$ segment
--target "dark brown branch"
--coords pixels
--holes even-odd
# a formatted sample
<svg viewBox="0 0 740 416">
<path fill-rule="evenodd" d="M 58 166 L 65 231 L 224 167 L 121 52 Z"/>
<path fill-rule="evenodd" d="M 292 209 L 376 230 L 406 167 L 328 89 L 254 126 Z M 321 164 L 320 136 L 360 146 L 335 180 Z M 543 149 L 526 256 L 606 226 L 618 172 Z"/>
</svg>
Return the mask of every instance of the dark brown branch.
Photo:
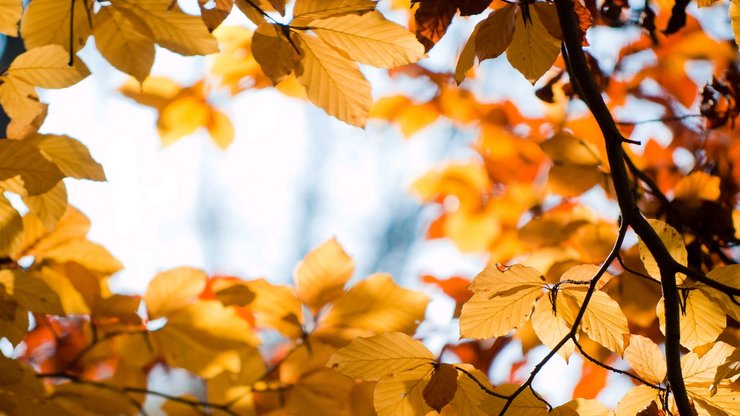
<svg viewBox="0 0 740 416">
<path fill-rule="evenodd" d="M 699 118 L 704 117 L 700 114 L 685 114 L 687 115 L 665 117 L 661 118 L 649 119 L 645 120 L 633 121 L 615 121 L 615 124 L 622 126 L 632 126 L 650 123 L 661 123 L 676 122 L 685 120 L 691 118 Z"/>
<path fill-rule="evenodd" d="M 617 256 L 622 246 L 627 229 L 627 225 L 623 222 L 620 226 L 617 238 L 611 251 L 592 279 L 591 279 L 582 304 L 570 330 L 556 345 L 534 368 L 527 380 L 509 396 L 506 403 L 498 415 L 503 416 L 516 398 L 520 394 L 527 388 L 531 388 L 531 385 L 537 375 L 548 361 L 569 341 L 575 338 L 578 333 L 580 325 L 594 292 L 600 279 L 606 272 L 609 266 Z"/>
<path fill-rule="evenodd" d="M 635 270 L 626 265 L 621 256 L 617 256 L 618 263 L 619 261 L 621 267 L 626 271 L 636 276 L 656 284 L 660 284 L 660 282 L 659 282 L 648 275 L 645 274 Z"/>
<path fill-rule="evenodd" d="M 131 393 L 151 395 L 159 397 L 186 405 L 198 410 L 203 409 L 216 409 L 224 412 L 232 416 L 239 416 L 237 413 L 231 410 L 225 405 L 196 400 L 193 400 L 143 388 L 126 386 L 119 387 L 96 381 L 84 379 L 76 375 L 68 373 L 63 372 L 59 373 L 53 373 L 37 374 L 36 377 L 41 378 L 50 378 L 65 379 L 73 383 L 93 386 L 99 388 L 117 392 L 126 396 Z M 134 401 L 138 409 L 142 410 L 142 404 L 138 402 Z"/>
<path fill-rule="evenodd" d="M 457 366 L 454 366 L 458 371 L 464 374 L 478 385 L 486 394 L 499 398 L 504 399 L 508 399 L 508 396 L 497 393 L 493 390 L 490 389 L 480 382 L 473 374 L 466 370 Z"/>
<path fill-rule="evenodd" d="M 637 381 L 650 387 L 657 390 L 663 391 L 667 390 L 664 387 L 651 383 L 645 380 L 639 376 L 630 372 L 618 369 L 614 367 L 608 365 L 591 356 L 585 351 L 580 343 L 573 337 L 573 341 L 581 354 L 589 361 L 600 367 L 612 372 L 630 377 Z"/>
<path fill-rule="evenodd" d="M 668 382 L 673 392 L 677 407 L 681 416 L 692 416 L 692 408 L 685 388 L 681 369 L 680 336 L 680 308 L 675 274 L 680 271 L 677 263 L 672 257 L 659 237 L 641 213 L 631 190 L 629 177 L 624 158 L 624 152 L 622 148 L 623 138 L 590 73 L 580 41 L 580 36 L 572 0 L 556 0 L 556 5 L 563 37 L 571 79 L 576 83 L 589 109 L 594 116 L 604 137 L 607 154 L 618 203 L 624 224 L 631 226 L 655 258 L 661 271 L 661 283 L 665 305 L 666 325 L 666 356 L 668 371 Z"/>
</svg>

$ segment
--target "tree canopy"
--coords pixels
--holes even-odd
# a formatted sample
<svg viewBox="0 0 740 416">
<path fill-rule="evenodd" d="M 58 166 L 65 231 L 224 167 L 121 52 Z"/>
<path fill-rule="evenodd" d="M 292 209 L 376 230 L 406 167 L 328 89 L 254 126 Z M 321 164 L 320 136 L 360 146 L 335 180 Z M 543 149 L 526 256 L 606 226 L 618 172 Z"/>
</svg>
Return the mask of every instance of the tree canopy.
<svg viewBox="0 0 740 416">
<path fill-rule="evenodd" d="M 174 0 L 0 0 L 0 32 L 6 36 L 0 87 L 3 116 L 0 153 L 0 336 L 8 346 L 0 356 L 0 415 L 146 415 L 153 411 L 148 399 L 162 399 L 161 413 L 176 415 L 582 415 L 731 415 L 739 413 L 740 268 L 737 264 L 740 235 L 740 142 L 735 125 L 740 97 L 739 13 L 737 1 L 624 0 L 199 0 L 193 3 Z M 415 180 L 410 191 L 435 215 L 425 230 L 427 239 L 448 238 L 461 252 L 485 255 L 489 264 L 475 276 L 420 275 L 427 292 L 403 287 L 383 271 L 356 280 L 354 259 L 335 238 L 311 249 L 295 267 L 291 285 L 278 285 L 268 279 L 213 275 L 187 265 L 157 273 L 140 295 L 113 293 L 108 281 L 125 267 L 103 246 L 89 239 L 90 220 L 68 202 L 64 179 L 106 181 L 105 171 L 82 142 L 66 135 L 45 133 L 44 120 L 55 104 L 42 102 L 37 89 L 66 88 L 93 74 L 76 54 L 92 41 L 102 56 L 116 69 L 132 77 L 118 92 L 157 112 L 156 129 L 164 147 L 205 128 L 216 147 L 226 150 L 239 134 L 214 96 L 236 97 L 256 89 L 273 88 L 290 97 L 307 100 L 341 122 L 363 129 L 369 120 L 397 127 L 404 137 L 417 141 L 443 123 L 474 133 L 470 161 L 449 160 Z M 575 354 L 583 358 L 583 370 L 570 402 L 552 404 L 532 384 L 550 360 L 570 360 Z M 416 333 L 430 302 L 429 292 L 454 300 L 460 341 L 435 348 Z M 210 55 L 208 71 L 188 85 L 149 73 L 161 47 L 183 56 Z M 538 103 L 532 109 L 514 97 L 491 100 L 479 92 L 488 83 L 502 81 L 501 64 L 515 69 L 532 87 L 522 93 Z M 154 368 L 179 368 L 191 374 L 201 388 L 182 396 L 149 385 Z M 423 85 L 424 95 L 400 90 L 374 100 L 365 65 L 383 69 L 392 82 Z M 494 385 L 490 371 L 512 341 L 521 345 L 525 378 L 513 368 L 507 382 Z M 596 398 L 611 374 L 634 384 L 611 410 Z M 457 52 L 443 69 L 427 63 L 446 48 Z M 230 14 L 242 14 L 250 23 L 236 27 L 222 24 Z M 467 33 L 465 41 L 455 46 L 447 30 Z M 549 351 L 538 361 L 529 352 L 541 344 Z"/>
</svg>

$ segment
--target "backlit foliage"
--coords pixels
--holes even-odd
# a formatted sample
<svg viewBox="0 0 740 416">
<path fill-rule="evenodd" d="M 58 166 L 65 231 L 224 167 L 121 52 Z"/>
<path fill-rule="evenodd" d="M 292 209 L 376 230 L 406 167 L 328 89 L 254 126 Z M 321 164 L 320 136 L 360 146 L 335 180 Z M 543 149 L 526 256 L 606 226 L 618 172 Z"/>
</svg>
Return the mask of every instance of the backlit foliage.
<svg viewBox="0 0 740 416">
<path fill-rule="evenodd" d="M 587 1 L 396 0 L 379 4 L 370 0 L 197 0 L 198 16 L 184 12 L 176 0 L 30 0 L 0 0 L 0 33 L 21 37 L 26 47 L 0 75 L 0 106 L 11 119 L 0 145 L 0 336 L 16 348 L 10 358 L 0 354 L 0 414 L 113 415 L 144 413 L 147 397 L 163 397 L 166 414 L 287 415 L 667 415 L 738 415 L 740 267 L 736 263 L 740 223 L 740 141 L 735 125 L 740 97 L 740 60 L 731 39 L 719 40 L 687 2 L 649 1 L 636 5 L 619 0 Z M 389 274 L 377 273 L 350 283 L 355 263 L 334 238 L 311 250 L 295 268 L 292 285 L 275 285 L 266 279 L 213 276 L 186 266 L 157 273 L 141 296 L 112 293 L 107 281 L 124 266 L 102 246 L 86 238 L 91 222 L 68 202 L 63 178 L 105 181 L 105 173 L 81 142 L 67 136 L 38 133 L 49 107 L 40 101 L 36 88 L 67 88 L 91 74 L 76 54 L 92 36 L 101 55 L 115 68 L 134 77 L 119 92 L 158 112 L 157 129 L 164 146 L 205 127 L 216 145 L 225 150 L 237 135 L 227 115 L 214 104 L 217 98 L 273 87 L 290 97 L 306 99 L 341 121 L 363 128 L 369 119 L 396 126 L 409 139 L 442 123 L 475 135 L 468 160 L 448 161 L 418 178 L 409 190 L 439 213 L 427 230 L 428 239 L 448 238 L 463 252 L 488 255 L 489 265 L 474 278 L 429 275 L 421 280 L 455 300 L 461 342 L 448 345 L 437 355 L 414 336 L 430 301 L 429 295 L 400 287 Z M 482 62 L 502 56 L 533 88 L 544 109 L 534 117 L 514 100 L 489 101 L 477 95 L 477 82 L 494 77 Z M 583 372 L 570 402 L 549 404 L 532 386 L 546 361 L 571 358 L 575 353 L 584 357 Z M 182 55 L 211 55 L 208 73 L 189 86 L 150 75 L 157 45 Z M 523 381 L 512 371 L 507 383 L 493 386 L 488 372 L 501 351 L 514 339 L 521 343 L 525 366 L 529 351 L 542 343 L 549 351 Z M 481 15 L 448 72 L 436 72 L 419 63 L 443 39 L 451 26 Z M 371 87 L 358 65 L 386 68 L 392 80 L 415 79 L 433 90 L 424 99 L 400 94 L 372 100 Z M 149 388 L 149 375 L 158 367 L 183 369 L 203 383 L 201 394 L 180 396 Z M 612 410 L 595 400 L 612 372 L 635 383 Z M 614 42 L 614 62 L 602 62 L 582 49 L 595 29 Z M 738 4 L 699 0 L 696 6 L 728 14 L 727 32 L 739 33 Z M 246 28 L 220 25 L 232 13 L 241 13 L 251 22 Z M 409 18 L 406 26 L 391 21 L 376 8 Z M 663 115 L 654 120 L 639 116 L 649 106 Z M 645 132 L 644 125 L 661 125 L 664 129 Z M 618 206 L 620 217 L 603 213 Z"/>
</svg>

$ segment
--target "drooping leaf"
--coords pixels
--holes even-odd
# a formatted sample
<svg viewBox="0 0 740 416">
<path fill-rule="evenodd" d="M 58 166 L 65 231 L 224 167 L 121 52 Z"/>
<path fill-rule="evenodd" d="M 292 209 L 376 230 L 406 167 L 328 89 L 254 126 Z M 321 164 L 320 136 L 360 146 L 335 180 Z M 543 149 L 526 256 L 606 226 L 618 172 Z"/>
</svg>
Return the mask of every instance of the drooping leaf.
<svg viewBox="0 0 740 416">
<path fill-rule="evenodd" d="M 427 52 L 444 36 L 457 10 L 457 6 L 456 2 L 445 0 L 426 0 L 418 2 L 421 4 L 415 14 L 416 37 L 423 44 Z"/>
<path fill-rule="evenodd" d="M 683 301 L 683 305 L 681 309 L 680 324 L 680 331 L 681 345 L 691 349 L 708 343 L 716 340 L 726 326 L 726 318 L 725 313 L 718 304 L 708 297 L 702 291 L 696 290 L 691 290 Z M 665 311 L 663 298 L 658 302 L 657 311 L 657 315 L 659 319 L 661 331 L 665 334 Z"/>
<path fill-rule="evenodd" d="M 441 412 L 442 408 L 450 404 L 456 395 L 458 384 L 458 372 L 455 366 L 451 364 L 440 363 L 433 371 L 429 381 L 422 392 L 422 395 L 426 403 L 437 412 Z"/>
<path fill-rule="evenodd" d="M 497 57 L 506 51 L 513 39 L 515 27 L 515 18 L 516 4 L 510 4 L 493 12 L 477 26 L 477 31 L 475 34 L 475 53 L 480 61 Z"/>
<path fill-rule="evenodd" d="M 65 213 L 68 205 L 66 187 L 63 181 L 59 181 L 52 189 L 42 194 L 35 196 L 27 196 L 22 199 L 31 213 L 39 218 L 43 223 L 47 230 L 52 230 L 57 223 Z"/>
<path fill-rule="evenodd" d="M 548 347 L 552 349 L 570 332 L 570 328 L 561 317 L 557 315 L 555 310 L 548 296 L 543 296 L 536 302 L 533 314 L 531 320 L 534 330 L 538 338 Z M 564 358 L 567 363 L 570 356 L 575 350 L 575 345 L 570 339 L 558 350 L 558 354 Z"/>
<path fill-rule="evenodd" d="M 659 394 L 659 391 L 645 385 L 640 385 L 635 387 L 634 387 L 621 398 L 617 405 L 616 412 L 616 416 L 630 416 L 638 414 L 649 406 L 654 402 L 657 404 L 661 402 Z"/>
<path fill-rule="evenodd" d="M 386 19 L 381 13 L 373 11 L 361 15 L 351 14 L 319 20 L 310 24 L 316 34 L 328 44 L 343 51 L 353 60 L 376 67 L 389 68 L 409 64 L 417 61 L 423 57 L 424 53 L 423 47 L 410 32 L 403 27 Z"/>
<path fill-rule="evenodd" d="M 300 324 L 303 322 L 303 315 L 302 306 L 293 289 L 289 286 L 273 285 L 264 279 L 258 279 L 247 282 L 248 289 L 256 295 L 254 301 L 250 306 L 254 312 L 257 324 L 259 326 L 269 327 L 277 330 L 285 336 L 293 339 L 300 338 L 304 332 Z"/>
<path fill-rule="evenodd" d="M 19 243 L 23 235 L 23 222 L 19 213 L 3 195 L 0 195 L 0 256 L 7 256 L 12 253 Z"/>
<path fill-rule="evenodd" d="M 213 2 L 210 2 L 206 0 L 198 0 L 198 4 L 201 12 L 201 18 L 209 31 L 209 32 L 213 32 L 230 14 L 234 4 L 234 0 L 217 0 Z"/>
<path fill-rule="evenodd" d="M 515 15 L 515 25 L 514 34 L 510 44 L 506 51 L 507 58 L 513 67 L 519 71 L 524 77 L 534 84 L 546 71 L 550 69 L 560 53 L 560 40 L 553 38 L 542 22 L 538 13 L 529 13 L 530 21 L 525 21 L 524 15 L 521 11 Z"/>
<path fill-rule="evenodd" d="M 603 291 L 595 290 L 581 321 L 581 329 L 592 339 L 612 351 L 621 355 L 624 350 L 624 335 L 630 333 L 627 320 L 618 303 Z M 562 290 L 558 295 L 557 304 L 558 314 L 563 313 L 563 318 L 570 327 L 574 320 L 585 299 L 586 290 L 581 287 Z"/>
<path fill-rule="evenodd" d="M 21 34 L 26 48 L 30 50 L 47 45 L 59 45 L 68 49 L 70 45 L 70 10 L 72 3 L 74 7 L 74 17 L 72 25 L 74 29 L 72 44 L 73 51 L 76 52 L 84 46 L 91 32 L 91 28 L 88 20 L 88 13 L 92 13 L 93 2 L 89 0 L 76 0 L 72 2 L 65 0 L 35 0 L 28 5 L 21 21 Z"/>
<path fill-rule="evenodd" d="M 301 84 L 305 86 L 309 100 L 323 109 L 329 114 L 349 124 L 359 127 L 364 127 L 372 100 L 371 95 L 371 87 L 354 62 L 344 57 L 336 50 L 319 38 L 299 33 L 296 38 L 301 52 L 301 58 L 295 69 L 296 75 Z"/>
<path fill-rule="evenodd" d="M 259 63 L 262 70 L 272 81 L 275 84 L 279 83 L 292 73 L 294 65 L 294 61 L 298 58 L 295 49 L 285 37 L 282 32 L 279 26 L 268 23 L 263 23 L 256 29 L 252 38 L 251 50 L 255 60 Z"/>
<path fill-rule="evenodd" d="M 172 8 L 170 0 L 138 0 L 134 1 L 122 0 L 116 3 L 116 7 L 129 9 L 143 19 L 151 30 L 157 44 L 181 55 L 207 55 L 218 51 L 217 41 L 210 33 L 199 16 L 194 16 L 184 13 L 176 3 Z"/>
<path fill-rule="evenodd" d="M 697 283 L 697 287 L 719 305 L 723 310 L 726 313 L 735 320 L 740 322 L 740 305 L 736 304 L 730 297 L 701 283 Z M 740 287 L 740 265 L 730 265 L 716 268 L 707 273 L 707 277 L 715 281 L 731 287 Z"/>
<path fill-rule="evenodd" d="M 548 414 L 547 405 L 536 397 L 530 388 L 526 388 L 512 403 L 506 413 L 507 415 L 518 416 L 544 416 Z M 481 408 L 488 414 L 500 414 L 507 400 L 496 397 L 488 396 L 487 400 L 482 403 Z M 511 395 L 519 386 L 512 384 L 503 384 L 498 386 L 493 390 L 500 395 Z"/>
<path fill-rule="evenodd" d="M 420 366 L 431 366 L 436 358 L 420 341 L 414 340 L 408 335 L 397 332 L 389 332 L 380 334 L 367 338 L 357 338 L 347 346 L 339 350 L 331 357 L 326 365 L 347 376 L 354 378 L 360 378 L 367 381 L 376 381 L 390 374 L 398 373 L 416 368 Z"/>
<path fill-rule="evenodd" d="M 138 15 L 126 8 L 105 7 L 95 14 L 94 34 L 96 47 L 111 65 L 135 78 L 141 83 L 149 74 L 155 56 L 154 35 L 147 23 Z"/>
</svg>

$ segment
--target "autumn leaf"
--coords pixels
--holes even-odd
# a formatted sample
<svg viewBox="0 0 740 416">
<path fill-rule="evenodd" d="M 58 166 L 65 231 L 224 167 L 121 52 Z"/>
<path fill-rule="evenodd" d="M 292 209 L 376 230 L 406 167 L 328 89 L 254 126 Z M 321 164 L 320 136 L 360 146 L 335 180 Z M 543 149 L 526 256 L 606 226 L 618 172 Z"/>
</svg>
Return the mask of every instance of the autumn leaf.
<svg viewBox="0 0 740 416">
<path fill-rule="evenodd" d="M 518 395 L 513 401 L 508 409 L 506 414 L 511 415 L 523 416 L 527 415 L 544 416 L 548 414 L 547 406 L 544 402 L 538 399 L 530 388 L 527 388 Z M 481 408 L 488 414 L 500 414 L 507 400 L 498 397 L 488 396 L 486 400 L 482 403 Z M 495 387 L 494 392 L 506 396 L 511 395 L 519 386 L 512 384 L 503 384 Z"/>
<path fill-rule="evenodd" d="M 435 358 L 431 352 L 419 341 L 414 340 L 408 335 L 397 332 L 390 332 L 380 334 L 367 338 L 358 338 L 351 342 L 348 346 L 341 349 L 332 356 L 326 365 L 347 376 L 370 381 L 377 381 L 386 376 L 421 367 L 431 366 Z"/>
<path fill-rule="evenodd" d="M 97 181 L 105 181 L 106 177 L 102 166 L 92 158 L 86 146 L 77 140 L 67 136 L 51 135 L 38 135 L 30 139 L 30 142 L 36 145 L 42 153 L 45 156 L 58 167 L 61 172 L 67 177 Z"/>
<path fill-rule="evenodd" d="M 41 220 L 47 230 L 52 230 L 57 223 L 65 213 L 68 206 L 66 186 L 63 181 L 59 181 L 52 189 L 42 194 L 35 196 L 27 196 L 22 199 L 30 212 Z M 12 236 L 12 232 L 7 233 Z M 17 218 L 20 220 L 20 216 Z"/>
<path fill-rule="evenodd" d="M 340 16 L 350 14 L 363 14 L 374 10 L 376 6 L 375 2 L 371 0 L 297 0 L 293 10 L 294 19 L 291 24 L 298 26 L 307 24 L 315 20 L 322 19 L 333 16 Z"/>
<path fill-rule="evenodd" d="M 371 103 L 371 87 L 354 62 L 344 57 L 335 49 L 319 38 L 312 36 L 298 33 L 297 44 L 301 52 L 301 58 L 295 69 L 296 75 L 301 84 L 306 87 L 307 95 L 309 100 L 326 111 L 330 115 L 357 127 L 364 127 Z"/>
<path fill-rule="evenodd" d="M 648 218 L 648 222 L 655 231 L 675 261 L 683 265 L 687 265 L 687 259 L 688 255 L 683 238 L 675 229 L 668 224 L 662 221 Z M 660 269 L 656 261 L 644 243 L 640 240 L 639 245 L 640 256 L 647 272 L 654 280 L 661 281 Z M 676 278 L 678 285 L 682 284 L 685 279 L 685 275 L 681 274 L 676 274 Z"/>
<path fill-rule="evenodd" d="M 0 142 L 0 187 L 22 195 L 40 195 L 52 189 L 64 176 L 57 166 L 46 158 L 38 148 L 28 141 L 4 140 Z"/>
<path fill-rule="evenodd" d="M 304 334 L 301 325 L 303 321 L 303 315 L 302 306 L 294 291 L 290 286 L 274 285 L 263 279 L 258 279 L 247 282 L 247 286 L 251 292 L 255 294 L 254 302 L 250 306 L 255 314 L 256 321 L 259 326 L 272 328 L 277 330 L 287 337 L 292 338 L 299 338 Z"/>
<path fill-rule="evenodd" d="M 703 345 L 716 340 L 726 326 L 726 317 L 725 313 L 718 304 L 708 297 L 701 290 L 690 290 L 684 298 L 682 303 L 680 319 L 681 345 L 693 350 L 695 347 Z M 662 298 L 657 305 L 657 315 L 659 319 L 661 332 L 665 333 L 665 312 L 664 301 Z"/>
<path fill-rule="evenodd" d="M 7 78 L 21 81 L 33 86 L 45 88 L 64 88 L 75 84 L 90 74 L 86 66 L 79 60 L 75 60 L 74 65 L 69 65 L 69 54 L 59 45 L 48 45 L 32 49 L 18 56 L 11 64 L 7 72 Z"/>
<path fill-rule="evenodd" d="M 23 222 L 19 213 L 11 204 L 5 196 L 0 196 L 0 255 L 6 256 L 13 252 L 16 247 L 21 241 L 23 233 Z"/>
<path fill-rule="evenodd" d="M 154 35 L 147 23 L 138 15 L 126 8 L 103 7 L 95 15 L 94 35 L 96 47 L 111 65 L 135 78 L 141 83 L 149 74 L 155 56 Z"/>
<path fill-rule="evenodd" d="M 199 16 L 192 16 L 183 12 L 177 4 L 171 7 L 170 0 L 139 0 L 135 2 L 127 0 L 122 0 L 116 3 L 116 7 L 129 10 L 140 17 L 150 29 L 157 44 L 181 55 L 204 55 L 214 53 L 218 51 L 217 41 L 210 33 Z"/>
<path fill-rule="evenodd" d="M 278 25 L 264 23 L 257 27 L 252 38 L 251 47 L 251 51 L 254 58 L 259 64 L 265 74 L 276 84 L 284 80 L 293 70 L 295 60 L 299 59 L 293 45 L 288 41 Z"/>
<path fill-rule="evenodd" d="M 333 17 L 309 23 L 315 33 L 328 44 L 346 53 L 349 58 L 355 61 L 377 67 L 388 68 L 409 64 L 417 61 L 424 56 L 423 47 L 408 30 L 401 26 L 387 20 L 379 12 L 373 11 L 361 15 L 349 14 L 337 17 Z"/>
<path fill-rule="evenodd" d="M 516 5 L 510 4 L 500 9 L 496 10 L 489 14 L 487 18 L 479 23 L 473 35 L 471 35 L 471 41 L 474 39 L 475 54 L 480 61 L 494 58 L 504 53 L 511 43 L 514 35 L 515 25 L 515 18 Z"/>
<path fill-rule="evenodd" d="M 144 298 L 150 319 L 155 319 L 166 316 L 194 302 L 200 293 L 205 289 L 207 277 L 205 273 L 197 269 L 185 267 L 181 267 L 157 274 L 149 284 Z"/>
<path fill-rule="evenodd" d="M 382 379 L 377 383 L 374 393 L 374 407 L 378 416 L 407 415 L 426 414 L 432 410 L 424 401 L 423 392 L 424 387 L 434 368 L 431 364 L 427 365 L 419 366 L 409 370 L 397 373 L 393 373 Z"/>
<path fill-rule="evenodd" d="M 87 19 L 88 13 L 92 13 L 93 1 L 81 0 L 72 2 L 65 0 L 34 0 L 27 8 L 21 21 L 21 33 L 26 49 L 30 50 L 47 45 L 57 45 L 66 48 L 72 47 L 74 53 L 84 46 L 91 32 L 91 27 Z M 70 27 L 74 27 L 73 39 L 70 43 Z M 70 12 L 70 6 L 74 6 L 74 13 Z M 70 19 L 73 13 L 74 18 Z"/>
<path fill-rule="evenodd" d="M 441 412 L 442 408 L 451 403 L 456 394 L 458 386 L 458 372 L 455 366 L 450 364 L 441 363 L 433 371 L 429 381 L 422 392 L 422 395 L 426 403 L 437 412 Z"/>
<path fill-rule="evenodd" d="M 552 36 L 540 18 L 538 13 L 528 13 L 529 20 L 525 20 L 524 13 L 521 8 L 515 17 L 514 33 L 510 44 L 506 50 L 506 55 L 511 65 L 533 84 L 548 70 L 552 67 L 560 52 L 560 41 Z"/>
<path fill-rule="evenodd" d="M 0 10 L 3 10 L 0 14 L 0 33 L 14 37 L 18 37 L 18 23 L 21 17 L 23 7 L 22 2 L 13 0 L 2 0 L 0 3 Z"/>
<path fill-rule="evenodd" d="M 37 277 L 32 273 L 27 273 L 17 270 L 2 270 L 0 273 L 0 283 L 4 288 L 5 292 L 18 302 L 19 305 L 26 309 L 37 313 L 46 314 L 63 315 L 64 311 L 60 302 L 59 296 L 41 279 Z"/>
<path fill-rule="evenodd" d="M 541 295 L 544 281 L 540 273 L 532 268 L 519 265 L 515 265 L 503 271 L 495 267 L 488 267 L 471 282 L 470 288 L 474 293 L 473 297 L 467 302 L 463 306 L 460 318 L 460 331 L 461 337 L 479 338 L 490 338 L 505 335 L 512 329 L 524 324 L 530 317 L 535 300 Z"/>
<path fill-rule="evenodd" d="M 351 277 L 354 270 L 354 263 L 335 239 L 330 239 L 307 254 L 297 266 L 294 275 L 296 290 L 299 299 L 315 313 L 328 303 L 334 300 L 343 293 L 344 286 Z"/>
<path fill-rule="evenodd" d="M 657 345 L 649 339 L 638 335 L 633 334 L 630 338 L 629 346 L 624 350 L 624 357 L 635 372 L 647 381 L 658 385 L 663 383 L 667 373 L 665 358 Z"/>
</svg>

